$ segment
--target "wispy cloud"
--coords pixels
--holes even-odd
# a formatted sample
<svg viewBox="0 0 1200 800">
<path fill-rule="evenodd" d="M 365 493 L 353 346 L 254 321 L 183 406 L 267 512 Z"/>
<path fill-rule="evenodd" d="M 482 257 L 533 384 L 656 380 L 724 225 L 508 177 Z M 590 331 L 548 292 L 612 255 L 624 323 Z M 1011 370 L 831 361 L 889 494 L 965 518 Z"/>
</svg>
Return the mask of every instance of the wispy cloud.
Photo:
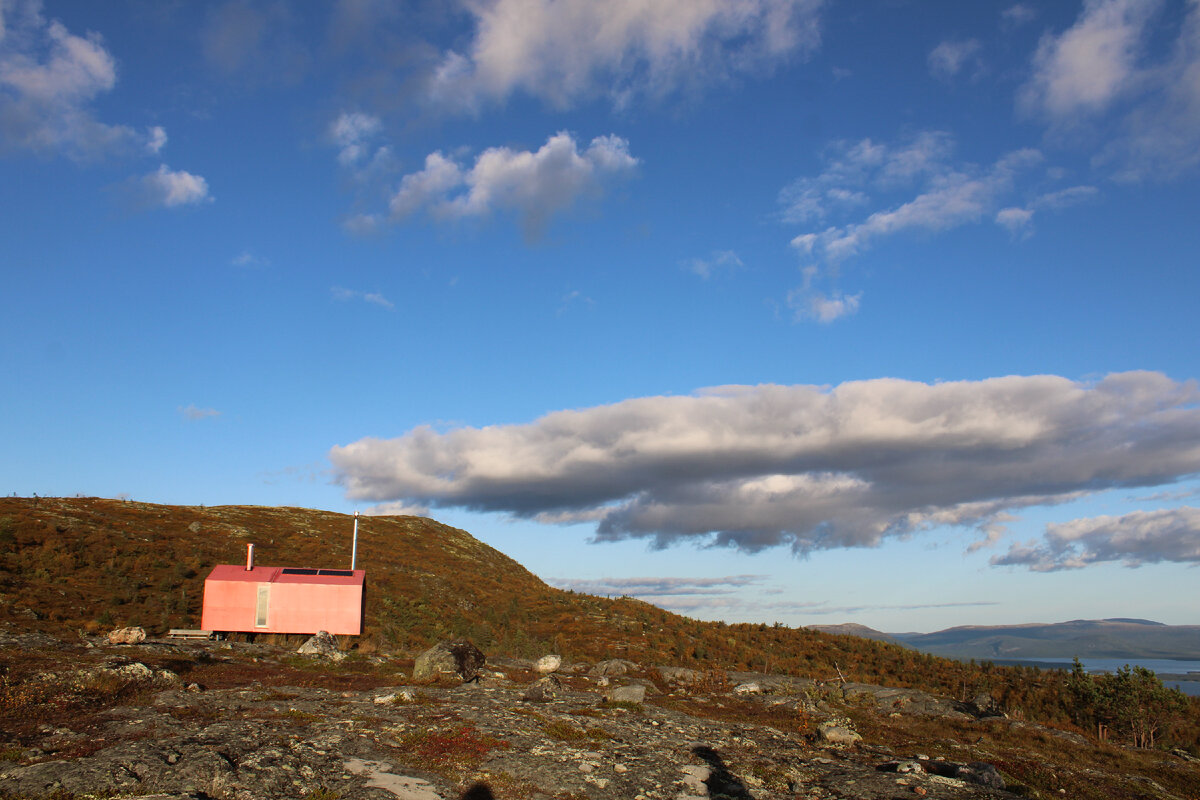
<svg viewBox="0 0 1200 800">
<path fill-rule="evenodd" d="M 707 596 L 729 594 L 738 589 L 758 585 L 766 579 L 765 575 L 744 574 L 740 575 L 709 578 L 679 577 L 648 577 L 626 578 L 578 579 L 556 578 L 548 580 L 551 585 L 587 594 L 629 596 L 648 599 L 661 597 L 702 595 Z"/>
<path fill-rule="evenodd" d="M 336 286 L 331 288 L 331 297 L 340 302 L 361 301 L 384 308 L 390 311 L 395 309 L 394 304 L 380 293 L 359 291 Z"/>
<path fill-rule="evenodd" d="M 429 516 L 430 510 L 428 506 L 423 504 L 413 504 L 401 502 L 390 502 L 371 506 L 362 512 L 365 516 Z"/>
<path fill-rule="evenodd" d="M 593 306 L 594 302 L 592 299 L 578 290 L 572 290 L 562 297 L 556 313 L 560 316 L 576 305 Z"/>
<path fill-rule="evenodd" d="M 192 404 L 185 406 L 180 406 L 177 410 L 184 419 L 188 421 L 198 421 L 219 416 L 221 412 L 211 408 L 201 408 Z"/>
<path fill-rule="evenodd" d="M 268 258 L 258 255 L 248 250 L 243 250 L 231 259 L 230 263 L 234 266 L 246 268 L 257 268 L 270 266 L 271 262 Z"/>
<path fill-rule="evenodd" d="M 1179 383 L 1155 372 L 1114 373 L 1093 385 L 1048 375 L 933 384 L 887 379 L 853 382 L 830 388 L 807 386 L 718 387 L 687 396 L 637 398 L 606 406 L 553 413 L 531 423 L 436 431 L 424 425 L 391 440 L 368 438 L 332 449 L 329 456 L 349 498 L 381 502 L 393 500 L 501 513 L 552 523 L 595 523 L 598 541 L 645 537 L 660 547 L 683 541 L 756 550 L 785 544 L 798 553 L 831 548 L 874 546 L 889 538 L 941 526 L 967 526 L 988 534 L 1015 509 L 1065 502 L 1113 487 L 1159 486 L 1200 471 L 1200 392 L 1193 383 Z"/>
<path fill-rule="evenodd" d="M 1006 555 L 993 557 L 991 564 L 1024 566 L 1034 571 L 1043 572 L 1082 568 L 1096 564 L 1119 561 L 1130 567 L 1162 562 L 1200 564 L 1200 508 L 1185 506 L 1180 508 L 1150 511 L 1136 511 L 1118 517 L 1110 516 L 1077 519 L 1069 522 L 1048 525 L 1042 542 L 1013 545 Z"/>
<path fill-rule="evenodd" d="M 980 40 L 973 39 L 953 39 L 942 41 L 930 52 L 927 58 L 928 67 L 932 75 L 940 80 L 949 81 L 963 74 L 974 81 L 983 73 L 982 46 Z"/>
<path fill-rule="evenodd" d="M 220 75 L 251 85 L 293 84 L 305 74 L 312 60 L 307 49 L 296 34 L 297 21 L 287 3 L 249 3 L 238 0 L 227 1 L 206 6 L 207 18 L 199 33 L 202 54 L 207 64 Z"/>
<path fill-rule="evenodd" d="M 606 94 L 614 105 L 623 106 L 638 96 L 659 97 L 675 90 L 744 73 L 767 70 L 791 58 L 807 56 L 819 46 L 819 0 L 742 0 L 736 3 L 698 3 L 691 0 L 611 0 L 600 5 L 589 0 L 502 0 L 469 4 L 466 10 L 475 17 L 475 33 L 463 52 L 445 52 L 428 90 L 434 103 L 460 110 L 475 111 L 487 103 L 502 102 L 516 92 L 530 94 L 560 108 L 581 99 Z"/>
<path fill-rule="evenodd" d="M 715 251 L 706 258 L 694 258 L 683 262 L 682 266 L 687 270 L 706 280 L 721 272 L 732 272 L 744 268 L 744 263 L 732 249 L 722 251 Z"/>
<path fill-rule="evenodd" d="M 810 319 L 824 324 L 857 313 L 862 296 L 862 292 L 852 295 L 845 295 L 839 292 L 827 294 L 814 290 L 807 285 L 792 290 L 787 297 L 787 304 L 797 319 Z"/>
</svg>

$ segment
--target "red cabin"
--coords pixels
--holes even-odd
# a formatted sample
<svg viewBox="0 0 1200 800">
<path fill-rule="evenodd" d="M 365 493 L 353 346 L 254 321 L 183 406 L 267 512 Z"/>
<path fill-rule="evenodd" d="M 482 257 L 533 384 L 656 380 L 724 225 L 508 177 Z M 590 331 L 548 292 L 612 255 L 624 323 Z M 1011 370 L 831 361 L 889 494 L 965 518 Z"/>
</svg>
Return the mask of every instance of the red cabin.
<svg viewBox="0 0 1200 800">
<path fill-rule="evenodd" d="M 254 566 L 252 553 L 244 565 L 216 565 L 205 581 L 201 626 L 204 630 L 222 632 L 313 634 L 320 631 L 336 634 L 361 635 L 365 600 L 365 570 L 309 569 Z"/>
</svg>

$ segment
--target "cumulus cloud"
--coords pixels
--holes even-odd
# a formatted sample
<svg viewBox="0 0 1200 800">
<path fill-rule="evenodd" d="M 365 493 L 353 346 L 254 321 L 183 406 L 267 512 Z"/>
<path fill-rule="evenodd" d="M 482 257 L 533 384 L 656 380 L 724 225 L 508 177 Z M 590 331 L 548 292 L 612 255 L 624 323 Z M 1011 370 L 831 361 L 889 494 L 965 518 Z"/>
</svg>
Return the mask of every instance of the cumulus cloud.
<svg viewBox="0 0 1200 800">
<path fill-rule="evenodd" d="M 335 286 L 331 288 L 331 295 L 336 301 L 344 302 L 360 300 L 389 310 L 394 310 L 394 303 L 389 300 L 380 293 L 376 292 L 364 292 Z"/>
<path fill-rule="evenodd" d="M 581 196 L 598 191 L 607 178 L 630 172 L 639 162 L 629 154 L 627 141 L 617 136 L 597 136 L 582 152 L 571 134 L 559 131 L 536 151 L 519 151 L 504 147 L 489 148 L 479 155 L 469 168 L 441 152 L 435 152 L 427 156 L 423 170 L 404 176 L 390 203 L 392 218 L 403 218 L 424 210 L 439 219 L 448 219 L 485 216 L 496 211 L 509 211 L 517 215 L 527 238 L 538 238 L 553 215 L 570 207 Z"/>
<path fill-rule="evenodd" d="M 185 420 L 192 421 L 197 421 L 218 416 L 220 412 L 211 408 L 201 408 L 190 403 L 187 407 L 182 406 L 178 408 L 178 411 Z"/>
<path fill-rule="evenodd" d="M 1092 385 L 1049 375 L 934 384 L 888 379 L 844 383 L 834 388 L 807 386 L 717 387 L 686 396 L 636 398 L 607 406 L 551 413 L 529 424 L 463 428 L 440 433 L 424 425 L 392 440 L 366 438 L 329 451 L 337 478 L 350 498 L 377 502 L 400 501 L 499 512 L 549 523 L 591 522 L 600 541 L 643 537 L 662 547 L 680 541 L 734 546 L 751 551 L 785 544 L 798 553 L 822 549 L 879 545 L 884 539 L 942 526 L 993 527 L 1014 509 L 1063 502 L 1114 487 L 1157 487 L 1200 472 L 1200 393 L 1193 382 L 1176 382 L 1156 372 L 1114 373 Z"/>
<path fill-rule="evenodd" d="M 991 563 L 998 565 L 1017 565 L 1041 572 L 1083 568 L 1095 564 L 1119 561 L 1132 568 L 1149 563 L 1168 562 L 1200 564 L 1200 508 L 1186 507 L 1149 511 L 1136 511 L 1118 517 L 1110 516 L 1077 519 L 1069 522 L 1047 525 L 1042 544 L 1014 545 L 1006 555 L 993 557 Z"/>
<path fill-rule="evenodd" d="M 139 201 L 149 206 L 170 208 L 187 205 L 194 205 L 211 201 L 207 182 L 203 177 L 181 170 L 175 171 L 170 169 L 165 165 L 161 165 L 156 171 L 143 176 L 137 180 L 136 187 Z"/>
<path fill-rule="evenodd" d="M 982 45 L 977 39 L 967 39 L 963 40 L 947 40 L 940 43 L 930 52 L 927 58 L 928 67 L 932 75 L 941 80 L 949 81 L 965 71 L 969 77 L 973 79 L 979 76 L 983 70 Z"/>
<path fill-rule="evenodd" d="M 819 0 L 735 0 L 719 3 L 688 0 L 613 0 L 600 4 L 586 0 L 495 0 L 466 4 L 475 21 L 475 34 L 463 52 L 449 51 L 441 59 L 429 88 L 433 101 L 464 110 L 475 110 L 488 101 L 502 101 L 515 92 L 526 93 L 563 108 L 579 99 L 606 93 L 614 104 L 623 105 L 637 95 L 660 96 L 683 86 L 767 69 L 790 58 L 807 56 L 819 46 Z"/>
<path fill-rule="evenodd" d="M 1142 0 L 1088 0 L 1074 24 L 1063 33 L 1044 36 L 1035 54 L 1031 76 L 1018 95 L 1018 105 L 1026 113 L 1044 118 L 1055 131 L 1085 128 L 1105 142 L 1094 159 L 1098 164 L 1112 167 L 1118 179 L 1175 178 L 1200 164 L 1200 3 L 1188 2 L 1179 14 L 1160 14 L 1162 2 Z"/>
<path fill-rule="evenodd" d="M 41 3 L 34 0 L 15 0 L 0 4 L 0 147 L 63 155 L 76 160 L 94 159 L 113 152 L 131 152 L 139 148 L 161 149 L 167 137 L 159 126 L 141 133 L 126 125 L 111 125 L 98 120 L 90 107 L 96 98 L 113 89 L 117 81 L 117 66 L 99 34 L 90 32 L 82 36 L 71 32 L 61 22 L 44 18 Z"/>
</svg>

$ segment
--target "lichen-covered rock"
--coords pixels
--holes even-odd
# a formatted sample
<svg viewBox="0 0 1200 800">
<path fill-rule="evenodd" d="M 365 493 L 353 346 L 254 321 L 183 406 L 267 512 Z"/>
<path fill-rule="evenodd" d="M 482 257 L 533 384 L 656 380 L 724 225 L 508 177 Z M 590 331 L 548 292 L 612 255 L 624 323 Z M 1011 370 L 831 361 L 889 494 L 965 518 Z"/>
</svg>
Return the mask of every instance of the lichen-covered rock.
<svg viewBox="0 0 1200 800">
<path fill-rule="evenodd" d="M 592 668 L 591 674 L 599 676 L 616 676 L 625 675 L 637 667 L 631 662 L 620 659 L 609 659 L 598 663 Z"/>
<path fill-rule="evenodd" d="M 562 686 L 561 681 L 553 675 L 546 675 L 529 685 L 522 695 L 521 700 L 528 702 L 548 702 L 554 699 Z"/>
<path fill-rule="evenodd" d="M 562 661 L 561 656 L 554 654 L 542 656 L 534 665 L 534 671 L 544 675 L 552 673 L 556 671 L 561 667 Z"/>
<path fill-rule="evenodd" d="M 346 654 L 340 651 L 335 637 L 326 631 L 319 631 L 298 648 L 297 653 L 301 655 L 315 656 L 339 662 L 346 658 Z"/>
<path fill-rule="evenodd" d="M 696 670 L 684 667 L 658 666 L 657 670 L 667 684 L 676 685 L 690 685 L 698 683 L 700 679 L 700 673 Z"/>
<path fill-rule="evenodd" d="M 646 687 L 641 684 L 632 684 L 632 685 L 616 687 L 610 689 L 605 692 L 605 698 L 608 702 L 619 703 L 629 703 L 640 704 L 645 701 L 646 691 Z"/>
<path fill-rule="evenodd" d="M 116 629 L 108 633 L 106 638 L 108 643 L 112 645 L 127 645 L 138 644 L 144 642 L 146 638 L 146 631 L 140 627 L 127 627 Z"/>
<path fill-rule="evenodd" d="M 486 660 L 486 656 L 469 640 L 447 640 L 438 643 L 417 657 L 413 671 L 413 680 L 417 682 L 426 682 L 434 680 L 443 675 L 456 675 L 466 681 L 477 677 Z"/>
<path fill-rule="evenodd" d="M 818 735 L 823 742 L 835 745 L 854 745 L 862 740 L 862 736 L 846 725 L 833 721 L 829 721 L 818 726 Z"/>
</svg>

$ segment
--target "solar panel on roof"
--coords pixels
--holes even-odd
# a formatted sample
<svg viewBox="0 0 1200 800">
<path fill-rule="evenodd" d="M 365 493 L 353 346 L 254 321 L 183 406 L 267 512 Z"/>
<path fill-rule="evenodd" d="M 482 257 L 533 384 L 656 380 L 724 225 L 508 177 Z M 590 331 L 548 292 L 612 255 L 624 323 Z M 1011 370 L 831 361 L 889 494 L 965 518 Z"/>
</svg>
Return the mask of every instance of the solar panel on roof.
<svg viewBox="0 0 1200 800">
<path fill-rule="evenodd" d="M 317 574 L 322 575 L 349 577 L 353 576 L 355 572 L 349 570 L 325 569 L 317 570 Z"/>
<path fill-rule="evenodd" d="M 284 568 L 281 574 L 298 575 L 316 575 L 320 574 L 320 570 L 315 569 L 297 568 Z"/>
</svg>

